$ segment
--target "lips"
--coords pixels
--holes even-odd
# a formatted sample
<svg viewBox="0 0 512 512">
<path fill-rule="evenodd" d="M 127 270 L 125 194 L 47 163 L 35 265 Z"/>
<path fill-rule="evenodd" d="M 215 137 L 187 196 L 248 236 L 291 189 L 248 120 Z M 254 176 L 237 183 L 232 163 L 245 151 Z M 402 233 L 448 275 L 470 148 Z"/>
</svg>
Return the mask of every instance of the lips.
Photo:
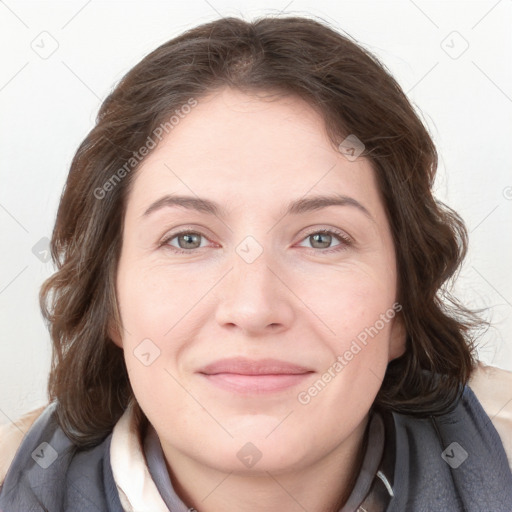
<svg viewBox="0 0 512 512">
<path fill-rule="evenodd" d="M 309 368 L 295 364 L 280 360 L 272 359 L 252 360 L 241 357 L 218 360 L 200 369 L 199 372 L 208 375 L 213 375 L 223 373 L 228 373 L 244 375 L 293 375 L 304 374 L 314 371 Z"/>
<path fill-rule="evenodd" d="M 200 369 L 198 373 L 211 384 L 228 391 L 246 395 L 276 392 L 282 391 L 297 385 L 302 382 L 314 372 L 309 368 L 285 361 L 273 359 L 252 360 L 245 358 L 231 358 L 216 361 Z"/>
</svg>

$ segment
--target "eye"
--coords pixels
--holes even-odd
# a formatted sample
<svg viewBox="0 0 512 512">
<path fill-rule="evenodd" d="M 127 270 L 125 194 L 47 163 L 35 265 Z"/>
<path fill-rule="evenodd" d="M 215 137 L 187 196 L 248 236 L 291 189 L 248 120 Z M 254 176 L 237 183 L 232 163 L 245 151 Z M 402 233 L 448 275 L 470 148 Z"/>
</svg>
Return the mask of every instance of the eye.
<svg viewBox="0 0 512 512">
<path fill-rule="evenodd" d="M 328 253 L 340 251 L 347 249 L 354 242 L 344 233 L 334 229 L 318 229 L 309 233 L 303 240 L 311 239 L 313 247 L 310 250 L 321 249 L 314 252 Z M 185 230 L 180 232 L 171 234 L 163 239 L 159 245 L 164 246 L 176 253 L 190 253 L 205 246 L 201 244 L 201 238 L 206 240 L 206 237 L 202 233 L 190 230 Z M 340 243 L 329 249 L 329 247 L 333 240 L 333 238 L 338 239 Z M 177 245 L 171 242 L 177 239 Z M 314 246 L 319 244 L 319 248 Z"/>
<path fill-rule="evenodd" d="M 175 252 L 180 253 L 192 252 L 196 249 L 201 248 L 201 237 L 205 239 L 204 235 L 198 232 L 188 230 L 175 233 L 167 237 L 161 242 L 160 246 L 166 246 Z M 174 239 L 178 240 L 178 246 L 171 243 Z"/>
<path fill-rule="evenodd" d="M 334 229 L 320 229 L 309 233 L 304 240 L 311 240 L 311 244 L 313 245 L 312 249 L 328 249 L 320 251 L 322 253 L 328 253 L 346 250 L 354 242 L 344 233 Z M 334 238 L 338 239 L 340 243 L 329 249 L 329 245 L 330 245 Z"/>
</svg>

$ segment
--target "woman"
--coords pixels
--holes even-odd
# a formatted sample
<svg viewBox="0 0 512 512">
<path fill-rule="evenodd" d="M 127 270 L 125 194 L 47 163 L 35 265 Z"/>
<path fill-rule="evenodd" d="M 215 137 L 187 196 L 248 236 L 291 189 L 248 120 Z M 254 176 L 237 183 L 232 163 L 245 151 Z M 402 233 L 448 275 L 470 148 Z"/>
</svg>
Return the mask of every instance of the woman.
<svg viewBox="0 0 512 512">
<path fill-rule="evenodd" d="M 310 511 L 511 510 L 512 476 L 504 447 L 511 423 L 494 425 L 468 384 L 510 386 L 511 373 L 477 366 L 473 344 L 477 319 L 448 295 L 443 285 L 458 270 L 467 248 L 466 230 L 459 216 L 431 196 L 438 158 L 432 141 L 397 83 L 374 57 L 324 24 L 304 18 L 264 18 L 250 23 L 232 17 L 202 25 L 162 45 L 133 68 L 101 106 L 96 125 L 77 150 L 60 204 L 51 249 L 59 269 L 41 289 L 41 304 L 51 332 L 55 353 L 49 381 L 49 405 L 26 418 L 29 430 L 10 463 L 0 495 L 0 509 L 7 511 L 35 510 Z M 486 405 L 489 411 L 503 398 L 496 395 Z"/>
</svg>

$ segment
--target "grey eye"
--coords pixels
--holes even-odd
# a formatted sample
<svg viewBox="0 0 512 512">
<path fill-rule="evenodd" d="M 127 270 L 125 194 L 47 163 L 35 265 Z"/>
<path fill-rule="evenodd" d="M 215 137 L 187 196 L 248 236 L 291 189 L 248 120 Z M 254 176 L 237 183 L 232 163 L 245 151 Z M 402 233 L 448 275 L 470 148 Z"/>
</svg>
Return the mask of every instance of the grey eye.
<svg viewBox="0 0 512 512">
<path fill-rule="evenodd" d="M 326 233 L 316 233 L 318 234 L 313 234 L 308 237 L 312 242 L 312 247 L 317 248 L 328 248 L 333 239 L 334 238 L 330 235 Z M 315 244 L 319 244 L 316 247 Z"/>
<path fill-rule="evenodd" d="M 188 233 L 184 234 L 181 234 L 175 237 L 179 242 L 178 244 L 180 248 L 185 249 L 194 249 L 200 247 L 201 243 L 201 235 L 194 233 Z M 182 244 L 180 240 L 185 240 Z"/>
</svg>

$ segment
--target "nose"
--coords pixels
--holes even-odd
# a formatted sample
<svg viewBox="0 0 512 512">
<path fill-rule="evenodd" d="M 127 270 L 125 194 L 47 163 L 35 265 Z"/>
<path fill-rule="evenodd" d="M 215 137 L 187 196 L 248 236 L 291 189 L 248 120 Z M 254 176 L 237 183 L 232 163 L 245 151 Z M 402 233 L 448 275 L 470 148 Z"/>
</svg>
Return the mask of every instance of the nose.
<svg viewBox="0 0 512 512">
<path fill-rule="evenodd" d="M 218 291 L 218 303 L 216 313 L 216 320 L 223 328 L 238 329 L 246 336 L 259 336 L 269 333 L 273 334 L 287 329 L 293 324 L 294 310 L 293 300 L 297 301 L 292 292 L 293 284 L 286 281 L 291 281 L 289 273 L 283 271 L 276 261 L 267 257 L 267 253 L 263 251 L 254 261 L 250 262 L 235 252 L 231 259 L 232 267 Z"/>
</svg>

